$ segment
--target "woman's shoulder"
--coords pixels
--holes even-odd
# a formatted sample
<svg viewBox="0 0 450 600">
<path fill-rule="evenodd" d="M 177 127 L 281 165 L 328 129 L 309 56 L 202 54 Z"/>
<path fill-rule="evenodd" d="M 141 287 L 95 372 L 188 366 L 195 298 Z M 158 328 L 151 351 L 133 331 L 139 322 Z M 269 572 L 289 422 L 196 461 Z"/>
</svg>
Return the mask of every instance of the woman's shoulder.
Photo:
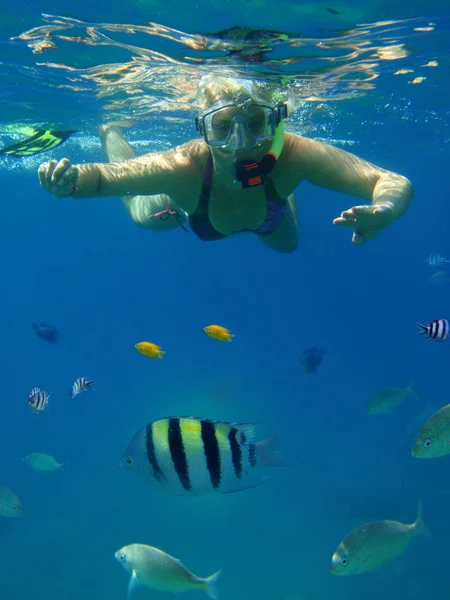
<svg viewBox="0 0 450 600">
<path fill-rule="evenodd" d="M 209 150 L 203 139 L 196 139 L 195 140 L 191 140 L 170 150 L 169 153 L 177 157 L 190 163 L 194 168 L 205 165 L 209 154 Z"/>
</svg>

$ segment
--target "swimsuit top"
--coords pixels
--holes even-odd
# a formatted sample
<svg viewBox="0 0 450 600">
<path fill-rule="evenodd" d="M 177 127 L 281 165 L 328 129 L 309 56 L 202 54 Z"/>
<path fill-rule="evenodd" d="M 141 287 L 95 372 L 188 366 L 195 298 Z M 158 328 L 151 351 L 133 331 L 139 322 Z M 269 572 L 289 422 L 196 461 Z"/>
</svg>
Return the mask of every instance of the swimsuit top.
<svg viewBox="0 0 450 600">
<path fill-rule="evenodd" d="M 213 176 L 213 160 L 210 152 L 205 171 L 202 189 L 198 205 L 196 209 L 188 218 L 189 225 L 194 233 L 203 241 L 212 241 L 225 238 L 227 235 L 218 232 L 213 226 L 209 218 L 209 201 L 211 192 Z M 265 192 L 267 203 L 267 212 L 265 220 L 258 229 L 249 229 L 245 228 L 238 231 L 251 231 L 263 235 L 269 234 L 276 230 L 280 223 L 284 215 L 286 207 L 287 201 L 279 196 L 270 177 L 268 177 L 264 183 Z"/>
</svg>

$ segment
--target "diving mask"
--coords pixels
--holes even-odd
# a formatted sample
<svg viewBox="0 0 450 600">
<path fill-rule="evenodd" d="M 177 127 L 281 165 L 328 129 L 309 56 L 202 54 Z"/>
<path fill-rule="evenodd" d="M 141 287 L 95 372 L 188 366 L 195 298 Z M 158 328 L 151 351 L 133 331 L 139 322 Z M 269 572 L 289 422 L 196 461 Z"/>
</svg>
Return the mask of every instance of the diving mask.
<svg viewBox="0 0 450 600">
<path fill-rule="evenodd" d="M 253 145 L 258 145 L 262 142 L 274 137 L 278 125 L 287 115 L 287 106 L 282 104 L 274 108 L 263 104 L 249 102 L 240 104 L 228 104 L 210 110 L 201 117 L 196 117 L 196 125 L 198 132 L 202 135 L 209 146 L 216 147 L 230 147 L 238 149 Z"/>
</svg>

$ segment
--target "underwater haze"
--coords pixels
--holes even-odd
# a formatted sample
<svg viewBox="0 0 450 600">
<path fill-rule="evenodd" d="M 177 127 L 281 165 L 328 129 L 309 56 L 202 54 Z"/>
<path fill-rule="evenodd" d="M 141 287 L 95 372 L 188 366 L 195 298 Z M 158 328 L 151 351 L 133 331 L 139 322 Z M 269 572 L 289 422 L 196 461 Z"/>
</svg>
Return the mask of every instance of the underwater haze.
<svg viewBox="0 0 450 600">
<path fill-rule="evenodd" d="M 21 157 L 0 153 L 2 196 L 0 258 L 2 276 L 0 301 L 2 394 L 0 426 L 0 596 L 1 600 L 126 600 L 129 576 L 113 557 L 118 548 L 134 543 L 149 544 L 175 557 L 202 578 L 224 569 L 217 584 L 220 600 L 348 600 L 441 599 L 449 589 L 450 456 L 424 461 L 410 455 L 414 440 L 426 418 L 449 401 L 450 340 L 438 343 L 418 335 L 417 324 L 450 318 L 450 282 L 442 275 L 440 286 L 429 279 L 437 269 L 424 261 L 431 253 L 450 258 L 448 178 L 450 155 L 450 2 L 368 0 L 335 2 L 130 0 L 68 3 L 20 0 L 2 7 L 0 30 L 0 149 L 19 142 L 41 129 L 75 131 L 63 144 L 40 154 Z M 361 247 L 351 244 L 351 229 L 333 226 L 333 219 L 356 202 L 353 197 L 304 183 L 296 190 L 301 244 L 292 255 L 274 252 L 249 233 L 214 242 L 201 242 L 189 228 L 156 233 L 133 224 L 119 198 L 57 199 L 40 188 L 37 171 L 41 162 L 68 157 L 73 163 L 106 162 L 96 128 L 103 122 L 131 119 L 134 125 L 123 132 L 138 154 L 168 149 L 195 138 L 195 92 L 201 75 L 226 70 L 289 88 L 295 111 L 286 121 L 286 130 L 335 145 L 411 180 L 416 193 L 406 215 Z M 285 467 L 268 467 L 269 482 L 237 493 L 184 497 L 163 493 L 120 467 L 125 449 L 137 430 L 162 417 L 189 416 L 256 425 L 256 441 L 281 432 Z M 418 537 L 402 556 L 373 572 L 353 577 L 336 577 L 329 572 L 331 557 L 345 535 L 365 522 L 386 519 L 413 523 L 420 503 L 430 536 Z M 416 391 L 388 414 L 368 416 L 370 398 L 387 386 L 406 387 L 413 382 Z M 1 518 L 2 485 L 15 493 L 24 507 L 22 518 Z M 22 459 L 33 453 L 47 453 L 64 465 L 51 473 L 30 469 Z M 302 353 L 314 346 L 326 349 L 316 373 L 302 371 Z M 36 386 L 50 393 L 45 411 L 30 410 L 28 393 Z M 227 327 L 235 336 L 230 343 L 220 343 L 202 330 L 211 323 Z M 138 353 L 133 345 L 144 340 L 157 344 L 166 352 L 160 361 Z M 72 398 L 69 390 L 78 376 L 96 380 L 94 387 Z M 56 344 L 36 334 L 33 324 L 47 324 L 59 331 Z M 133 600 L 170 598 L 165 592 L 140 588 L 132 593 Z M 205 592 L 194 590 L 185 596 L 200 600 Z M 264 39 L 264 31 L 278 34 Z"/>
</svg>

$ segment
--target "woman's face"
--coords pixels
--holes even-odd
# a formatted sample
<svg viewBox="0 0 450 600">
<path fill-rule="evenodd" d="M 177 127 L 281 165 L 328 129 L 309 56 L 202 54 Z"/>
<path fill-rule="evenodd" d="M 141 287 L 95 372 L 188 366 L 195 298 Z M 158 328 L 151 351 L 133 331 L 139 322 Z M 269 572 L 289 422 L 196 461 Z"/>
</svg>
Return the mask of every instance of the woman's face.
<svg viewBox="0 0 450 600">
<path fill-rule="evenodd" d="M 234 103 L 226 100 L 211 107 L 205 112 L 202 118 L 203 134 L 214 156 L 221 157 L 224 161 L 228 156 L 230 161 L 235 161 L 241 158 L 252 159 L 260 159 L 270 148 L 275 129 L 275 113 L 271 107 L 256 102 L 249 98 L 245 102 Z"/>
</svg>

